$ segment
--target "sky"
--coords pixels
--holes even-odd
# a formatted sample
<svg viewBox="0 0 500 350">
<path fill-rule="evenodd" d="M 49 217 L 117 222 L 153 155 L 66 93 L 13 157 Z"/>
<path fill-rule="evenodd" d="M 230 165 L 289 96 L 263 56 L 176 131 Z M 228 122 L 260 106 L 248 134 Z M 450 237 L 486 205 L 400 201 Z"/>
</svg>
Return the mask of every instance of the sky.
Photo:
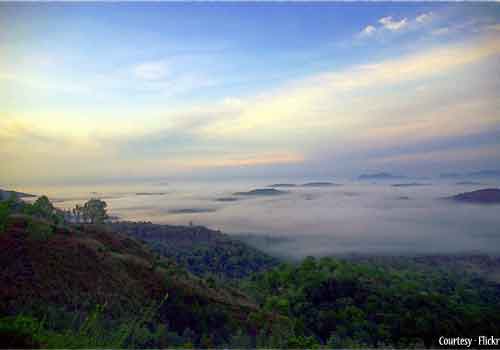
<svg viewBox="0 0 500 350">
<path fill-rule="evenodd" d="M 1 3 L 0 13 L 0 184 L 23 184 L 47 181 L 63 182 L 126 178 L 201 178 L 249 176 L 355 176 L 367 172 L 385 171 L 418 176 L 499 168 L 500 153 L 500 3 L 158 3 Z"/>
</svg>

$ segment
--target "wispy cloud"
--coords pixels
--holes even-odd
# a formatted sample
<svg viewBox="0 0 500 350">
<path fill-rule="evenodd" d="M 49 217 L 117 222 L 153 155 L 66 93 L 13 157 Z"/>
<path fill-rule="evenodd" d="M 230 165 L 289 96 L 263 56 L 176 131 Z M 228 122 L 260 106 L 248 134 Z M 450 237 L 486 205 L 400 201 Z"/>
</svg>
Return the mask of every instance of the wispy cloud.
<svg viewBox="0 0 500 350">
<path fill-rule="evenodd" d="M 184 165 L 190 166 L 210 168 L 211 167 L 238 167 L 247 166 L 268 165 L 285 164 L 302 163 L 304 160 L 304 156 L 298 153 L 260 153 L 252 155 L 241 155 L 238 157 L 234 157 L 220 156 L 214 159 L 199 158 L 184 163 Z"/>
<path fill-rule="evenodd" d="M 363 30 L 356 35 L 360 38 L 366 38 L 376 36 L 382 36 L 386 33 L 399 33 L 407 31 L 416 30 L 420 29 L 432 22 L 436 16 L 433 12 L 420 13 L 414 19 L 409 19 L 406 17 L 400 18 L 396 18 L 392 16 L 386 16 L 378 19 L 377 24 L 368 24 Z"/>
<path fill-rule="evenodd" d="M 431 21 L 433 17 L 433 13 L 431 12 L 427 12 L 429 13 L 423 13 L 419 15 L 415 18 L 415 21 L 422 24 L 427 23 Z"/>
<path fill-rule="evenodd" d="M 32 124 L 8 124 L 5 117 L 0 124 L 0 144 L 6 153 L 22 155 L 15 162 L 19 165 L 14 175 L 0 174 L 4 178 L 26 176 L 38 168 L 56 169 L 63 174 L 75 172 L 89 176 L 103 174 L 119 175 L 125 173 L 129 175 L 164 174 L 195 169 L 282 164 L 299 164 L 322 152 L 330 154 L 343 154 L 356 151 L 367 159 L 370 151 L 379 146 L 397 148 L 408 142 L 416 143 L 473 130 L 478 132 L 500 123 L 498 99 L 490 92 L 499 86 L 493 75 L 477 75 L 476 71 L 500 55 L 500 40 L 495 36 L 487 38 L 478 38 L 465 44 L 444 46 L 366 65 L 356 66 L 340 71 L 326 71 L 250 97 L 227 96 L 219 101 L 175 110 L 156 111 L 157 117 L 121 130 L 121 124 L 103 124 L 74 136 L 75 125 L 66 124 L 66 131 L 34 120 Z M 397 154 L 385 161 L 397 162 Z M 415 161 L 425 161 L 425 157 L 416 157 Z M 66 142 L 62 148 L 57 140 Z M 39 149 L 33 144 L 44 144 Z M 450 96 L 459 96 L 460 102 Z M 472 100 L 481 96 L 477 103 Z"/>
<path fill-rule="evenodd" d="M 367 25 L 359 34 L 359 36 L 362 38 L 372 36 L 376 32 L 376 28 L 374 26 L 370 25 Z"/>
<path fill-rule="evenodd" d="M 407 27 L 408 26 L 408 22 L 407 18 L 404 18 L 400 20 L 395 20 L 390 16 L 389 16 L 381 18 L 378 22 L 382 25 L 383 29 L 384 28 L 391 31 L 398 31 L 403 29 Z"/>
<path fill-rule="evenodd" d="M 360 121 L 360 115 L 356 118 L 346 115 L 345 110 L 348 100 L 341 98 L 346 97 L 351 98 L 350 94 L 359 92 L 385 88 L 398 84 L 409 83 L 437 76 L 444 75 L 456 68 L 477 62 L 491 55 L 498 55 L 500 51 L 500 40 L 493 39 L 467 45 L 449 46 L 434 49 L 428 52 L 415 54 L 397 59 L 384 61 L 379 63 L 354 67 L 341 72 L 326 72 L 304 80 L 290 84 L 272 93 L 264 94 L 252 99 L 246 103 L 237 117 L 215 123 L 206 127 L 206 132 L 222 136 L 240 135 L 245 138 L 245 133 L 251 130 L 259 131 L 260 138 L 267 134 L 268 130 L 273 132 L 273 138 L 277 139 L 276 130 L 288 130 L 288 128 L 300 129 L 299 125 L 312 129 L 323 128 L 327 126 L 340 128 L 344 125 L 352 124 L 354 120 Z M 332 110 L 338 112 L 332 115 Z"/>
</svg>

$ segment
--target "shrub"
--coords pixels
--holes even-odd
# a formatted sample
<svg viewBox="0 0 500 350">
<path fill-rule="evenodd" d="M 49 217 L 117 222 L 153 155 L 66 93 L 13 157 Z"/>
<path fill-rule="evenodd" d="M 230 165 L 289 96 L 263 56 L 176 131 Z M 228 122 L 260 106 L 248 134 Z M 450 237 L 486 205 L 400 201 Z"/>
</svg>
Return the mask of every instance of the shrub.
<svg viewBox="0 0 500 350">
<path fill-rule="evenodd" d="M 40 347 L 40 343 L 33 338 L 37 337 L 40 332 L 41 326 L 39 322 L 35 319 L 27 316 L 20 315 L 16 317 L 5 317 L 0 319 L 0 348 L 4 349 L 9 348 L 35 348 Z"/>
<path fill-rule="evenodd" d="M 10 207 L 8 203 L 9 202 L 0 202 L 0 233 L 4 231 L 6 227 L 7 219 L 10 214 Z"/>
<path fill-rule="evenodd" d="M 49 224 L 37 221 L 30 219 L 27 227 L 28 237 L 35 240 L 43 240 L 45 241 L 52 237 L 54 233 L 54 228 Z"/>
</svg>

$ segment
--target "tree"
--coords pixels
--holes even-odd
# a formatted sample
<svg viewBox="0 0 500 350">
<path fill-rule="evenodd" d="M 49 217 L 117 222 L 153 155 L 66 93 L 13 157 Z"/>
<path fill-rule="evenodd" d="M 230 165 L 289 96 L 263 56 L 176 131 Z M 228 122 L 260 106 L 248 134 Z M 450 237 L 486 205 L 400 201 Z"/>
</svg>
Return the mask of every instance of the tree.
<svg viewBox="0 0 500 350">
<path fill-rule="evenodd" d="M 96 223 L 98 224 L 104 222 L 108 217 L 106 210 L 107 204 L 103 201 L 99 199 L 93 198 L 84 204 L 82 211 L 83 213 L 83 217 L 85 221 L 90 221 L 90 223 Z"/>
<path fill-rule="evenodd" d="M 38 198 L 33 204 L 33 206 L 34 214 L 40 217 L 47 218 L 52 218 L 52 214 L 53 214 L 55 209 L 54 207 L 47 197 L 47 196 L 43 195 Z"/>
<path fill-rule="evenodd" d="M 72 209 L 72 213 L 74 217 L 74 219 L 76 223 L 80 223 L 81 219 L 83 215 L 83 208 L 81 205 L 77 204 L 76 204 L 75 208 Z"/>
</svg>

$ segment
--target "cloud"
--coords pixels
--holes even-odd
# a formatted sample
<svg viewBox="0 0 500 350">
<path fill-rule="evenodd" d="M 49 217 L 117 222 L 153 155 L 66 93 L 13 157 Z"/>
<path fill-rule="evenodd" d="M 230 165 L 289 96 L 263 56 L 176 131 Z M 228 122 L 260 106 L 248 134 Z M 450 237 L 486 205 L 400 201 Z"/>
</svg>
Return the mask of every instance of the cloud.
<svg viewBox="0 0 500 350">
<path fill-rule="evenodd" d="M 367 37 L 371 36 L 376 32 L 376 28 L 374 26 L 370 25 L 368 25 L 360 32 L 359 36 L 362 37 Z"/>
<path fill-rule="evenodd" d="M 375 34 L 379 34 L 376 36 L 382 36 L 386 33 L 396 33 L 413 30 L 417 30 L 430 23 L 437 16 L 432 12 L 418 14 L 414 19 L 409 19 L 405 17 L 401 19 L 395 19 L 391 16 L 387 16 L 383 17 L 378 20 L 379 26 L 377 27 L 371 24 L 366 26 L 362 31 L 358 33 L 358 38 L 365 38 L 375 36 Z"/>
<path fill-rule="evenodd" d="M 220 84 L 224 78 L 212 74 L 210 69 L 191 58 L 187 56 L 162 58 L 130 65 L 118 65 L 99 72 L 92 69 L 77 70 L 71 65 L 71 61 L 62 59 L 58 60 L 48 55 L 41 54 L 25 58 L 21 55 L 4 58 L 0 56 L 0 90 L 4 90 L 12 96 L 18 97 L 23 96 L 37 97 L 41 104 L 49 104 L 53 101 L 57 101 L 59 107 L 77 100 L 85 100 L 85 108 L 91 108 L 104 100 L 119 99 L 122 106 L 128 103 L 131 98 L 135 100 L 162 97 L 166 99 L 175 96 L 183 95 L 196 90 Z M 60 100 L 61 94 L 67 95 L 71 99 Z M 10 47 L 6 47 L 7 52 L 14 50 Z M 108 108 L 113 104 L 107 103 Z M 2 48 L 0 43 L 0 53 Z"/>
<path fill-rule="evenodd" d="M 392 16 L 382 17 L 378 22 L 383 25 L 383 29 L 384 28 L 391 31 L 398 31 L 408 26 L 408 22 L 407 18 L 404 18 L 398 21 L 397 20 L 393 20 Z"/>
<path fill-rule="evenodd" d="M 65 146 L 67 143 L 67 139 L 58 135 L 56 133 L 32 126 L 20 121 L 8 118 L 4 118 L 0 123 L 0 143 L 5 149 L 8 145 L 15 144 L 24 144 L 30 147 L 36 146 L 39 147 L 44 147 L 51 145 L 58 147 Z"/>
<path fill-rule="evenodd" d="M 281 164 L 300 163 L 304 162 L 304 156 L 298 153 L 263 153 L 265 154 L 242 155 L 235 157 L 219 157 L 215 159 L 209 159 L 203 158 L 190 160 L 187 164 L 192 166 L 201 167 L 239 167 L 246 166 L 269 165 Z"/>
<path fill-rule="evenodd" d="M 280 139 L 280 135 L 276 135 L 276 129 L 301 134 L 300 127 L 310 130 L 321 130 L 327 127 L 343 128 L 353 124 L 361 119 L 349 117 L 346 110 L 349 105 L 348 101 L 353 100 L 353 94 L 361 93 L 360 103 L 365 109 L 376 104 L 384 103 L 393 104 L 383 99 L 370 101 L 365 94 L 385 88 L 406 84 L 444 75 L 457 68 L 477 62 L 491 55 L 498 55 L 500 51 L 500 41 L 495 39 L 478 42 L 473 42 L 466 45 L 447 46 L 433 49 L 427 52 L 414 54 L 373 64 L 354 67 L 344 71 L 326 72 L 287 85 L 273 92 L 264 93 L 251 99 L 245 104 L 239 115 L 210 124 L 203 128 L 206 133 L 226 137 L 244 137 L 251 129 L 258 133 L 258 138 L 263 140 L 267 135 L 276 141 Z M 251 133 L 252 137 L 257 136 Z"/>
<path fill-rule="evenodd" d="M 415 19 L 416 22 L 422 24 L 430 22 L 432 20 L 433 14 L 432 12 L 427 12 L 429 13 L 423 13 L 417 16 Z"/>
<path fill-rule="evenodd" d="M 397 149 L 410 142 L 417 143 L 473 130 L 479 132 L 500 122 L 498 97 L 495 93 L 500 84 L 490 72 L 500 53 L 500 40 L 495 36 L 487 38 L 476 38 L 464 44 L 444 46 L 366 65 L 355 66 L 339 71 L 327 71 L 282 85 L 254 96 L 225 97 L 218 102 L 209 102 L 200 105 L 155 112 L 156 118 L 141 114 L 141 118 L 123 130 L 126 123 L 117 118 L 113 124 L 104 118 L 97 133 L 90 125 L 82 132 L 75 133 L 79 128 L 67 123 L 64 130 L 55 123 L 44 123 L 40 121 L 54 119 L 38 115 L 22 125 L 7 125 L 3 116 L 0 125 L 0 147 L 5 154 L 16 154 L 18 159 L 7 158 L 14 170 L 1 169 L 0 179 L 18 179 L 39 176 L 53 177 L 58 173 L 63 177 L 69 174 L 84 176 L 127 175 L 127 176 L 166 175 L 181 172 L 202 174 L 205 169 L 266 166 L 268 170 L 275 164 L 297 165 L 306 170 L 308 162 L 319 153 L 317 164 L 330 169 L 353 161 L 349 155 L 358 153 L 358 166 L 371 157 L 370 152 L 378 147 L 390 147 Z M 325 162 L 326 154 L 346 159 L 345 163 Z M 0 153 L 0 162 L 7 162 L 4 155 Z M 65 140 L 63 146 L 54 140 Z M 68 114 L 66 121 L 74 119 Z M 391 161 L 398 161 L 395 154 Z M 415 161 L 426 159 L 416 157 Z"/>
</svg>

